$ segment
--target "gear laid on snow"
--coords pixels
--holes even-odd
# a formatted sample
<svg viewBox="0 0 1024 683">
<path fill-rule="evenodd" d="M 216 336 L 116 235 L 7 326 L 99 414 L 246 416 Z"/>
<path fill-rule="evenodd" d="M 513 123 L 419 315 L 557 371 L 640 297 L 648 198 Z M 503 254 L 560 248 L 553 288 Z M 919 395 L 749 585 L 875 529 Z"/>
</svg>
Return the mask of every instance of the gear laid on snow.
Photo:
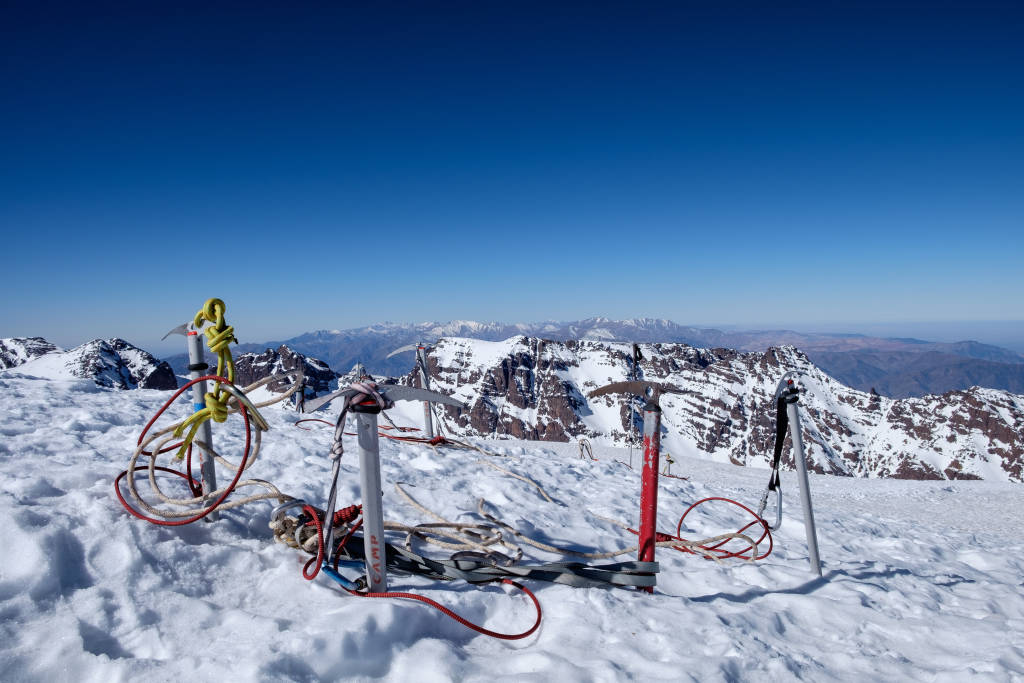
<svg viewBox="0 0 1024 683">
<path fill-rule="evenodd" d="M 796 409 L 797 391 L 791 380 L 777 391 L 777 428 L 771 479 L 757 512 L 728 498 L 712 497 L 697 501 L 684 512 L 673 535 L 657 531 L 658 468 L 661 430 L 660 395 L 689 392 L 639 379 L 640 349 L 634 344 L 633 381 L 613 383 L 590 392 L 590 398 L 616 393 L 649 397 L 643 409 L 643 463 L 639 528 L 597 517 L 639 537 L 638 545 L 609 551 L 587 552 L 559 547 L 531 538 L 490 512 L 494 508 L 481 497 L 476 508 L 480 523 L 453 522 L 421 505 L 397 482 L 394 487 L 407 504 L 436 521 L 409 525 L 384 520 L 378 437 L 430 446 L 474 449 L 486 457 L 477 462 L 533 486 L 544 500 L 558 504 L 536 481 L 492 462 L 493 454 L 474 444 L 447 439 L 441 434 L 443 421 L 432 409 L 435 403 L 467 408 L 460 400 L 429 390 L 425 344 L 394 351 L 416 350 L 422 388 L 377 383 L 364 374 L 352 385 L 318 398 L 305 399 L 302 368 L 265 378 L 240 390 L 234 383 L 234 365 L 228 346 L 235 338 L 233 327 L 226 324 L 224 301 L 210 298 L 190 322 L 172 331 L 185 334 L 189 345 L 191 378 L 155 414 L 142 430 L 127 469 L 115 479 L 115 494 L 133 516 L 159 525 L 176 526 L 215 518 L 216 512 L 260 500 L 278 500 L 269 524 L 277 541 L 312 555 L 303 568 L 303 577 L 312 580 L 322 572 L 350 594 L 363 597 L 412 599 L 426 603 L 477 632 L 501 639 L 520 639 L 535 633 L 542 619 L 538 598 L 517 580 L 538 580 L 579 587 L 618 586 L 653 592 L 659 567 L 654 560 L 655 547 L 665 547 L 719 561 L 735 557 L 750 562 L 766 558 L 774 548 L 770 531 L 781 523 L 781 494 L 778 471 L 786 427 L 792 424 L 812 565 L 820 573 Z M 270 427 L 258 410 L 295 394 L 298 411 L 308 414 L 337 400 L 343 401 L 336 421 L 305 417 L 294 423 L 319 422 L 335 428 L 330 449 L 331 474 L 324 509 L 284 494 L 266 480 L 240 478 L 258 458 L 262 433 Z M 519 634 L 498 633 L 477 626 L 430 599 L 410 593 L 387 591 L 387 572 L 474 583 L 502 582 L 527 594 L 537 610 L 536 622 Z M 755 518 L 736 532 L 695 541 L 682 538 L 683 522 L 696 507 L 711 501 L 724 501 L 739 507 Z M 362 504 L 336 509 L 344 436 L 357 436 Z M 237 465 L 226 460 L 214 450 L 210 422 L 224 423 L 235 413 L 241 415 L 246 433 L 244 450 Z M 396 401 L 424 401 L 425 438 L 405 434 L 418 429 L 397 426 L 386 414 Z M 169 426 L 154 430 L 154 424 L 185 391 L 192 388 L 194 414 Z M 246 394 L 285 377 L 294 378 L 289 390 L 270 401 L 254 404 Z M 178 498 L 163 493 L 156 473 L 169 473 L 185 480 L 192 497 Z M 523 545 L 578 560 L 532 564 L 523 563 Z M 778 520 L 773 528 L 762 518 L 769 490 L 779 496 Z M 201 332 L 218 359 L 216 374 L 207 374 L 199 338 Z M 173 451 L 184 464 L 184 472 L 156 465 L 157 456 Z M 451 552 L 447 560 L 428 557 L 415 549 L 415 543 L 427 543 Z M 145 471 L 156 503 L 139 494 L 136 478 Z M 233 474 L 229 485 L 217 488 L 215 462 Z M 579 440 L 580 457 L 596 462 L 589 440 Z M 266 491 L 232 499 L 235 490 L 256 486 Z M 199 450 L 201 478 L 192 476 L 193 449 Z M 384 539 L 387 531 L 406 535 L 403 546 Z M 355 417 L 356 433 L 344 431 L 349 412 Z M 606 562 L 617 556 L 638 553 L 635 561 Z M 762 531 L 756 540 L 744 532 L 759 525 Z M 665 477 L 674 460 L 665 452 Z M 362 572 L 355 578 L 346 577 L 341 570 Z M 738 551 L 727 546 L 736 540 L 743 545 Z M 378 426 L 378 415 L 382 415 L 390 425 Z M 131 502 L 121 493 L 124 479 Z M 148 465 L 137 465 L 140 456 L 149 458 Z M 767 539 L 768 549 L 760 554 L 759 547 Z M 214 382 L 213 391 L 206 391 L 206 382 Z"/>
</svg>

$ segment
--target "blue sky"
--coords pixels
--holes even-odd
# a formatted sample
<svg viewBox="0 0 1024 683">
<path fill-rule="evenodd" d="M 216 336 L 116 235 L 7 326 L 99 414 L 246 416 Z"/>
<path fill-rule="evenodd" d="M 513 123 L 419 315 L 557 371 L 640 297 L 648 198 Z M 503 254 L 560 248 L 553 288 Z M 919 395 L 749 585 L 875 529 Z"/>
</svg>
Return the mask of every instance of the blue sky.
<svg viewBox="0 0 1024 683">
<path fill-rule="evenodd" d="M 813 329 L 957 329 L 976 339 L 994 326 L 1024 340 L 1024 88 L 1024 12 L 1012 4 L 930 3 L 916 7 L 788 5 L 783 9 L 716 3 L 667 3 L 546 7 L 540 3 L 278 7 L 256 4 L 23 5 L 4 11 L 0 29 L 0 221 L 8 296 L 0 304 L 0 336 L 42 335 L 63 346 L 116 334 L 158 351 L 156 340 L 212 295 L 227 300 L 230 317 L 246 341 L 280 339 L 313 329 L 354 327 L 380 321 L 576 319 L 593 315 L 669 318 L 685 324 Z"/>
</svg>

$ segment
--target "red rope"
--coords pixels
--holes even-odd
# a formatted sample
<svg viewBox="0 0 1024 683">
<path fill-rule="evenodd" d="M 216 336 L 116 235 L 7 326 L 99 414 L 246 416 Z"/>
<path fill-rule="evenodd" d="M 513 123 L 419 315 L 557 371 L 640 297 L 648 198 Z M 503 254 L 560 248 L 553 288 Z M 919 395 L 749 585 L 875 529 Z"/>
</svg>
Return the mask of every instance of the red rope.
<svg viewBox="0 0 1024 683">
<path fill-rule="evenodd" d="M 355 532 L 362 526 L 363 521 L 361 518 L 357 523 L 353 525 L 346 535 L 342 540 L 334 553 L 333 559 L 334 569 L 337 573 L 341 551 Z"/>
<path fill-rule="evenodd" d="M 302 573 L 304 578 L 308 580 L 312 580 L 319 574 L 324 556 L 324 549 L 325 543 L 323 529 L 323 525 L 316 510 L 308 504 L 303 506 L 303 511 L 310 515 L 317 531 L 317 554 L 304 565 Z M 310 573 L 310 565 L 314 565 L 314 570 Z"/>
<path fill-rule="evenodd" d="M 762 554 L 753 558 L 753 560 L 760 560 L 769 556 L 773 549 L 773 541 L 769 525 L 752 510 L 746 506 L 734 500 L 722 497 L 709 497 L 696 502 L 687 509 L 679 519 L 675 539 L 684 540 L 680 535 L 683 523 L 688 514 L 702 504 L 711 501 L 723 501 L 739 507 L 755 518 L 736 532 L 741 534 L 751 527 L 760 524 L 763 530 L 761 535 L 755 542 L 758 546 L 767 538 L 769 542 L 768 550 Z M 727 559 L 731 558 L 750 559 L 750 546 L 739 552 L 728 551 L 721 547 L 736 539 L 729 538 L 709 546 L 696 546 L 700 549 L 713 554 L 719 559 Z M 695 554 L 700 554 L 688 548 L 674 546 L 674 549 Z"/>
<path fill-rule="evenodd" d="M 429 598 L 411 593 L 401 592 L 364 593 L 341 586 L 350 594 L 361 597 L 372 598 L 395 598 L 415 600 L 431 606 L 464 626 L 484 635 L 503 640 L 517 640 L 527 637 L 536 631 L 542 620 L 542 609 L 536 597 L 527 587 L 509 579 L 502 579 L 502 583 L 512 585 L 526 594 L 532 601 L 537 611 L 536 621 L 528 630 L 517 634 L 506 634 L 490 630 L 469 621 L 448 608 Z M 312 516 L 312 523 L 317 527 L 317 554 L 307 562 L 303 569 L 303 577 L 310 581 L 317 576 L 320 570 L 325 551 L 324 547 L 325 543 L 322 524 L 316 511 L 307 504 L 302 510 Z M 361 519 L 351 527 L 334 552 L 332 559 L 335 571 L 338 571 L 339 557 L 342 550 L 353 535 L 362 525 L 363 520 Z M 360 506 L 350 506 L 339 512 L 347 515 L 352 508 L 361 509 Z M 315 562 L 315 569 L 310 573 L 309 568 Z"/>
<path fill-rule="evenodd" d="M 244 405 L 240 404 L 239 411 L 243 418 L 246 431 L 246 439 L 243 454 L 234 478 L 224 492 L 212 505 L 193 517 L 182 520 L 169 521 L 150 517 L 132 507 L 127 501 L 120 491 L 120 481 L 129 474 L 128 470 L 122 471 L 114 480 L 115 495 L 128 512 L 137 518 L 162 526 L 180 526 L 192 523 L 207 516 L 223 503 L 226 498 L 232 493 L 244 470 L 251 448 L 251 427 L 247 410 Z M 215 375 L 206 375 L 188 382 L 169 398 L 145 426 L 136 444 L 141 444 L 150 428 L 175 400 L 187 389 L 198 382 L 206 380 L 228 383 L 225 378 Z M 194 496 L 197 484 L 191 473 L 191 462 L 189 458 L 187 474 L 162 467 L 155 467 L 156 470 L 171 472 L 185 479 Z M 149 470 L 148 466 L 136 466 L 132 472 Z M 168 447 L 157 452 L 162 454 L 173 447 Z M 150 453 L 150 457 L 156 457 Z"/>
<path fill-rule="evenodd" d="M 761 535 L 755 542 L 759 547 L 766 537 L 769 543 L 768 550 L 762 554 L 752 558 L 756 561 L 764 559 L 770 555 L 773 550 L 773 540 L 768 524 L 754 512 L 744 505 L 734 500 L 722 497 L 710 497 L 698 501 L 690 506 L 680 518 L 675 535 L 656 532 L 655 542 L 676 541 L 690 542 L 680 535 L 683 522 L 688 514 L 702 504 L 711 501 L 722 501 L 730 503 L 739 507 L 752 515 L 755 519 L 741 528 L 735 533 L 742 534 L 748 529 L 758 524 L 762 525 L 763 531 Z M 751 547 L 747 546 L 741 551 L 728 551 L 722 547 L 733 541 L 743 539 L 728 538 L 711 545 L 681 546 L 672 546 L 673 550 L 702 556 L 706 558 L 711 555 L 718 559 L 724 559 L 737 558 L 749 560 Z M 639 535 L 637 529 L 627 528 L 630 532 Z M 695 548 L 705 552 L 698 552 Z"/>
<path fill-rule="evenodd" d="M 344 589 L 352 595 L 369 598 L 395 598 L 415 600 L 426 604 L 466 627 L 487 636 L 503 640 L 516 640 L 528 637 L 538 629 L 542 620 L 542 610 L 539 602 L 535 595 L 526 587 L 510 579 L 502 579 L 501 582 L 517 588 L 528 596 L 534 604 L 537 613 L 536 622 L 527 630 L 517 634 L 508 634 L 492 631 L 469 621 L 448 608 L 427 597 L 410 593 L 404 592 L 363 593 L 346 588 Z"/>
</svg>

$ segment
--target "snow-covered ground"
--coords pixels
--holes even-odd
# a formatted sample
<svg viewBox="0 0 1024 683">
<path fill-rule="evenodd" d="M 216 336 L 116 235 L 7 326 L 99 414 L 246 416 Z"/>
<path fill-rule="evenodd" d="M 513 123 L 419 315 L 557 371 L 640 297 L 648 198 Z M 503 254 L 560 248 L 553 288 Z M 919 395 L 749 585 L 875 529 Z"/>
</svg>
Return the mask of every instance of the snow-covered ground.
<svg viewBox="0 0 1024 683">
<path fill-rule="evenodd" d="M 265 501 L 225 512 L 217 523 L 163 529 L 129 517 L 113 496 L 112 478 L 125 468 L 140 428 L 170 394 L 151 390 L 110 391 L 87 381 L 29 379 L 8 372 L 0 380 L 0 681 L 191 681 L 384 679 L 424 681 L 612 680 L 1024 680 L 1024 486 L 984 481 L 932 482 L 811 477 L 824 577 L 810 575 L 795 477 L 783 472 L 785 515 L 773 555 L 757 564 L 712 562 L 660 548 L 661 571 L 654 596 L 623 589 L 582 589 L 530 581 L 545 611 L 542 628 L 526 640 L 503 642 L 476 634 L 417 602 L 347 598 L 325 577 L 307 583 L 299 571 L 307 556 L 274 542 L 267 524 L 272 504 Z M 401 480 L 419 501 L 449 519 L 473 520 L 479 497 L 486 498 L 504 521 L 540 540 L 581 549 L 606 550 L 634 545 L 637 539 L 597 516 L 636 523 L 640 474 L 614 461 L 630 459 L 628 450 L 595 447 L 599 462 L 581 461 L 575 445 L 481 440 L 476 443 L 503 455 L 498 464 L 537 481 L 557 502 L 549 503 L 530 485 L 482 464 L 480 453 L 384 442 L 381 448 L 386 518 L 407 523 L 430 522 L 400 498 L 391 484 Z M 264 411 L 272 426 L 251 475 L 273 482 L 283 491 L 322 506 L 327 483 L 330 428 L 296 429 L 294 412 L 273 406 Z M 727 496 L 755 506 L 768 472 L 674 455 L 674 472 L 690 479 L 661 479 L 659 528 L 670 532 L 689 503 L 707 496 Z M 391 588 L 421 593 L 494 630 L 517 633 L 531 625 L 535 614 L 526 597 L 499 589 L 392 576 Z M 691 538 L 732 530 L 747 521 L 723 504 L 686 519 Z M 359 500 L 355 445 L 347 442 L 339 500 L 344 505 Z M 215 441 L 229 457 L 242 445 L 238 417 L 215 427 Z M 416 420 L 418 405 L 394 414 L 400 424 Z M 526 548 L 530 562 L 562 559 Z M 172 412 L 179 418 L 192 408 L 182 399 Z"/>
</svg>

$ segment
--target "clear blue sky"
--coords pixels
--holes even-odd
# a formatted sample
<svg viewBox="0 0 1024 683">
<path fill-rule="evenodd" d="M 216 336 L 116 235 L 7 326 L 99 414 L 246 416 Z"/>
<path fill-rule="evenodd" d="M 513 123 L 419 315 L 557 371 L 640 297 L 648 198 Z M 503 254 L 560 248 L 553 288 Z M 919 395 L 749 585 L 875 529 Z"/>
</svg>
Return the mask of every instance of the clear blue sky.
<svg viewBox="0 0 1024 683">
<path fill-rule="evenodd" d="M 42 335 L 64 346 L 114 334 L 148 346 L 212 295 L 221 297 L 245 341 L 279 339 L 313 329 L 353 327 L 380 321 L 574 319 L 593 315 L 666 317 L 685 324 L 853 329 L 858 325 L 1024 320 L 1024 12 L 1018 3 L 933 3 L 811 3 L 768 9 L 725 2 L 588 4 L 467 2 L 463 4 L 210 3 L 32 4 L 0 9 L 0 214 L 5 295 L 0 305 L 0 336 Z"/>
</svg>

